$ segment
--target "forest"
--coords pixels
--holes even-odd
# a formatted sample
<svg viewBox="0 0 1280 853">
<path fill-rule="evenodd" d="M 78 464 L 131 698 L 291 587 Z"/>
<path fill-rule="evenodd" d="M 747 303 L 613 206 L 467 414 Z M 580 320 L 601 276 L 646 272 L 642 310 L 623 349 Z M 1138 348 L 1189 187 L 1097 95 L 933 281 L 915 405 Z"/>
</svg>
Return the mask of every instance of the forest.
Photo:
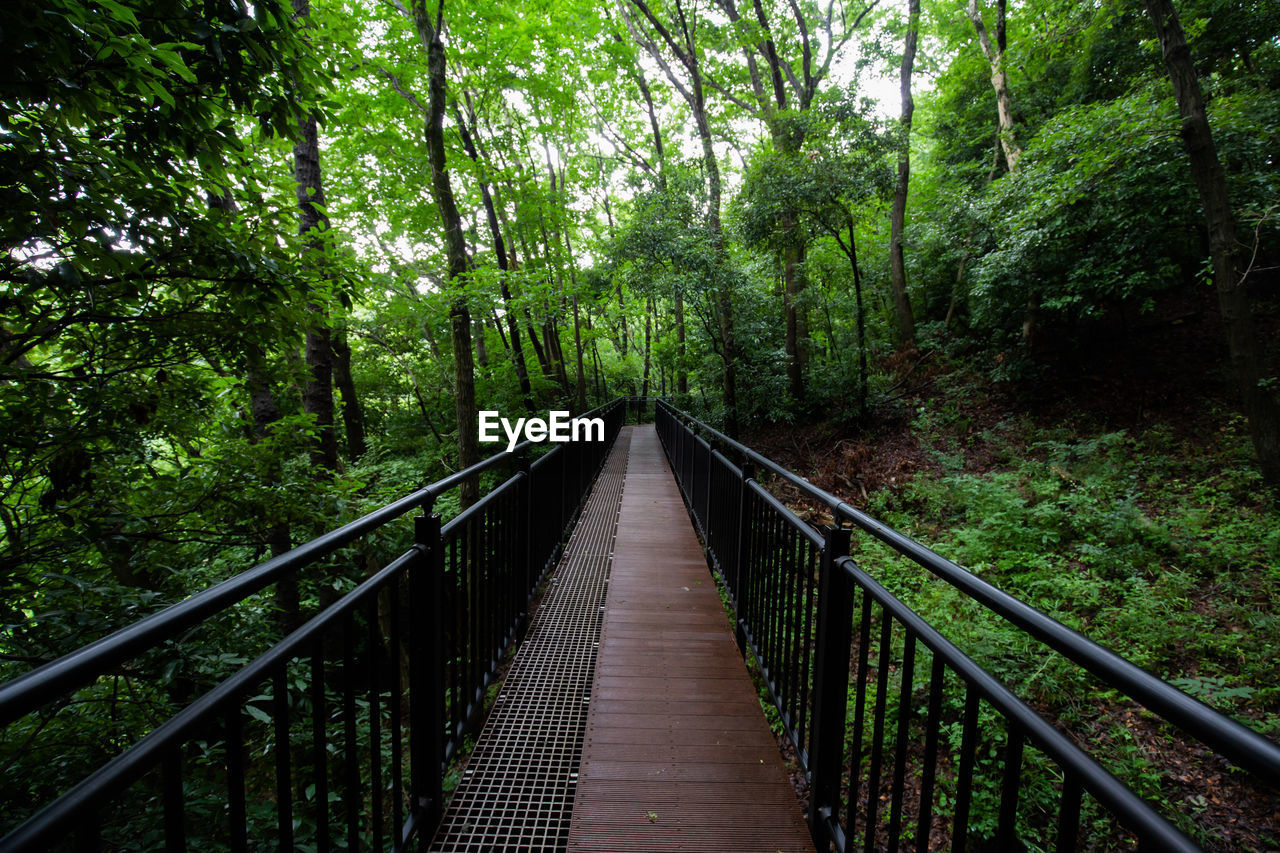
<svg viewBox="0 0 1280 853">
<path fill-rule="evenodd" d="M 506 447 L 478 442 L 479 410 L 516 417 L 587 411 L 620 395 L 662 396 L 1273 739 L 1280 735 L 1280 240 L 1280 5 L 1269 0 L 560 0 L 54 0 L 18 4 L 0 29 L 0 586 L 0 682 L 16 676 Z M 283 584 L 188 638 L 160 672 L 78 700 L 77 713 L 27 717 L 0 737 L 0 799 L 17 805 L 0 830 L 352 587 L 397 544 L 376 540 L 325 575 Z M 1234 828 L 1199 843 L 1243 851 L 1280 846 L 1274 802 L 1232 789 L 1228 768 L 1147 747 L 1141 715 L 1049 660 L 1017 655 L 1017 642 L 893 560 L 867 550 L 877 577 L 1017 692 L 1138 766 L 1125 781 L 1170 810 Z M 477 501 L 484 481 L 443 502 L 446 516 Z"/>
</svg>

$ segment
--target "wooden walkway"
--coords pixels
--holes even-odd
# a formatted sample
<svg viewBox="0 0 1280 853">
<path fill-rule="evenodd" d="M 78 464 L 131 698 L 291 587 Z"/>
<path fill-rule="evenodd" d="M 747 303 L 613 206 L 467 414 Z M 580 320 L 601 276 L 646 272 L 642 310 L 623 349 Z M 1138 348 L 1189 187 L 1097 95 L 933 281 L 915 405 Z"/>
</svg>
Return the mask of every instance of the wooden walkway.
<svg viewBox="0 0 1280 853">
<path fill-rule="evenodd" d="M 732 635 L 711 574 L 652 425 L 630 428 L 630 446 L 604 618 L 568 844 L 569 851 L 646 851 L 691 850 L 813 851 L 813 845 L 777 748 Z"/>
</svg>

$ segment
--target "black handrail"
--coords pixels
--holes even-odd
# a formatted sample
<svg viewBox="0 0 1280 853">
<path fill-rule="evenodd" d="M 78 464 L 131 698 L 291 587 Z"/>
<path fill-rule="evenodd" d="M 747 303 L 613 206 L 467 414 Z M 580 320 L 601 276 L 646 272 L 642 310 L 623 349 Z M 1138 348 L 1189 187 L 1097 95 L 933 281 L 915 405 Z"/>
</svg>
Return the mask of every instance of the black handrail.
<svg viewBox="0 0 1280 853">
<path fill-rule="evenodd" d="M 1033 744 L 1058 765 L 1062 778 L 1057 849 L 1073 850 L 1081 818 L 1081 793 L 1087 792 L 1145 844 L 1174 851 L 1197 848 L 1139 798 L 882 587 L 847 556 L 851 524 L 875 537 L 1186 731 L 1269 785 L 1280 779 L 1280 747 L 970 573 L 749 448 L 667 404 L 658 403 L 657 429 L 693 519 L 706 541 L 709 562 L 721 575 L 735 615 L 739 645 L 755 654 L 764 682 L 811 783 L 810 824 L 819 848 L 845 850 L 855 823 L 862 820 L 865 849 L 874 848 L 882 797 L 890 802 L 889 849 L 896 849 L 903 832 L 903 789 L 909 757 L 907 732 L 920 723 L 912 711 L 916 643 L 922 643 L 933 656 L 933 673 L 929 685 L 920 816 L 915 838 L 918 851 L 928 848 L 946 673 L 965 685 L 964 734 L 954 806 L 952 844 L 963 850 L 971 802 L 979 704 L 984 701 L 1005 723 L 1006 746 L 996 842 L 1003 850 L 1015 841 L 1023 741 Z M 818 532 L 755 481 L 758 468 L 797 488 L 804 498 L 829 508 L 837 525 Z M 888 791 L 882 788 L 891 672 L 898 672 L 897 741 Z M 871 754 L 863 756 L 867 702 L 872 701 Z M 854 614 L 854 598 L 861 592 L 860 614 Z"/>
<path fill-rule="evenodd" d="M 509 451 L 503 451 L 418 490 L 349 523 L 249 569 L 0 685 L 0 726 L 4 726 L 113 669 L 124 662 L 223 611 L 286 576 L 334 552 L 413 509 L 431 505 L 439 497 L 468 480 L 527 454 L 534 444 L 525 440 Z M 590 418 L 618 404 L 615 400 L 581 416 Z"/>
<path fill-rule="evenodd" d="M 957 648 L 918 614 L 911 610 L 864 571 L 848 555 L 839 559 L 835 568 L 882 606 L 885 612 L 930 649 L 969 686 L 1012 724 L 1025 732 L 1047 756 L 1058 764 L 1125 825 L 1135 831 L 1144 842 L 1158 845 L 1157 849 L 1164 851 L 1194 851 L 1199 849 L 1141 799 L 1017 697 L 1006 686 Z"/>
<path fill-rule="evenodd" d="M 848 521 L 932 573 L 1120 691 L 1177 726 L 1223 756 L 1273 786 L 1280 786 L 1280 745 L 1151 674 L 1094 641 L 978 577 L 953 562 L 748 447 L 665 403 L 659 403 L 659 408 L 796 488 L 803 497 L 828 508 L 835 518 Z"/>
<path fill-rule="evenodd" d="M 274 582 L 309 565 L 416 508 L 433 504 L 434 500 L 467 479 L 490 470 L 528 450 L 529 441 L 508 452 L 501 453 L 410 494 L 345 525 L 223 581 L 80 648 L 0 685 L 0 726 L 4 726 L 169 639 L 249 597 Z"/>
<path fill-rule="evenodd" d="M 151 770 L 163 772 L 163 839 L 167 849 L 183 849 L 189 826 L 182 778 L 195 758 L 189 744 L 198 739 L 225 769 L 224 787 L 229 810 L 216 832 L 233 850 L 247 849 L 251 823 L 246 810 L 246 721 L 265 720 L 271 729 L 256 736 L 274 742 L 276 835 L 281 849 L 293 849 L 295 807 L 308 809 L 318 848 L 331 847 L 330 782 L 342 788 L 348 847 L 369 836 L 379 850 L 389 822 L 393 849 L 401 849 L 440 818 L 444 765 L 478 723 L 486 688 L 527 621 L 527 606 L 558 553 L 624 421 L 627 399 L 618 399 L 585 415 L 605 421 L 605 440 L 560 444 L 530 465 L 528 441 L 448 477 L 0 687 L 6 723 L 36 709 L 343 546 L 416 508 L 414 546 L 210 691 L 195 700 L 0 839 L 0 850 L 38 850 L 70 834 L 88 850 L 104 844 L 100 812 Z M 444 526 L 432 510 L 436 498 L 470 478 L 514 460 L 517 471 Z M 299 777 L 309 773 L 313 784 L 303 799 Z M 341 735 L 331 739 L 331 721 L 341 721 Z M 310 679 L 297 675 L 310 659 Z M 267 693 L 250 699 L 266 683 Z M 260 781 L 251 790 L 262 797 Z"/>
<path fill-rule="evenodd" d="M 73 828 L 77 818 L 102 806 L 161 762 L 167 753 L 178 747 L 194 732 L 239 701 L 280 667 L 309 649 L 310 644 L 321 638 L 345 616 L 380 592 L 415 561 L 426 556 L 424 548 L 416 547 L 399 557 L 344 597 L 340 602 L 322 612 L 250 663 L 146 735 L 134 745 L 78 784 L 59 799 L 3 838 L 3 850 L 39 849 Z"/>
</svg>

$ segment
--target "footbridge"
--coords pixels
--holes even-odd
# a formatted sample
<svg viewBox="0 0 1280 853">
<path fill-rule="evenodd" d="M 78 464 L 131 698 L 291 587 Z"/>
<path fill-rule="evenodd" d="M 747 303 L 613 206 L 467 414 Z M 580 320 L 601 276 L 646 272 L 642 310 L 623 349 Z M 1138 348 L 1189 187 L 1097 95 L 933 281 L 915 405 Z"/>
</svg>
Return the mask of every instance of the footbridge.
<svg viewBox="0 0 1280 853">
<path fill-rule="evenodd" d="M 320 606 L 308 620 L 132 736 L 115 740 L 79 783 L 40 802 L 3 804 L 3 850 L 374 850 L 489 851 L 1197 849 L 1214 832 L 1190 815 L 1165 812 L 1108 769 L 1113 759 L 1067 733 L 956 647 L 926 612 L 915 612 L 888 590 L 854 544 L 872 541 L 1014 626 L 1043 654 L 1060 654 L 1156 720 L 1191 750 L 1224 757 L 1241 783 L 1273 797 L 1280 783 L 1280 747 L 759 454 L 661 401 L 624 397 L 590 414 L 605 419 L 605 441 L 556 444 L 546 453 L 525 442 L 0 686 L 0 725 L 40 733 L 131 673 L 177 660 L 208 624 L 262 604 L 274 585 L 359 563 L 362 582 Z M 471 477 L 491 485 L 481 501 L 445 521 L 437 509 Z M 797 493 L 816 523 L 797 516 Z"/>
</svg>

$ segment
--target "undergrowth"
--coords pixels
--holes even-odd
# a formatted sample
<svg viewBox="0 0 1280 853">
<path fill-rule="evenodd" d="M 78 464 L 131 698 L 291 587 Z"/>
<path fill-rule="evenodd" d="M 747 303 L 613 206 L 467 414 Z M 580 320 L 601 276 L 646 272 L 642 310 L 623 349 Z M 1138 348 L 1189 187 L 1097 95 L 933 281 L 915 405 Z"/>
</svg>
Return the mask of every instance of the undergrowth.
<svg viewBox="0 0 1280 853">
<path fill-rule="evenodd" d="M 1275 661 L 1280 658 L 1280 616 L 1273 604 L 1280 592 L 1280 528 L 1236 422 L 1209 439 L 1180 437 L 1162 426 L 1141 432 L 1046 429 L 1025 419 L 1004 420 L 974 436 L 971 423 L 959 434 L 952 428 L 959 416 L 937 408 L 918 414 L 912 427 L 933 464 L 898 489 L 872 492 L 868 511 L 990 582 L 1265 735 L 1280 737 L 1280 687 L 1275 680 Z M 1212 772 L 1187 768 L 1204 757 L 1188 757 L 1175 732 L 1074 665 L 917 566 L 864 537 L 855 537 L 855 556 L 861 565 L 974 659 L 1066 731 L 1142 797 L 1162 804 L 1161 812 L 1208 847 L 1221 847 L 1203 814 L 1205 797 L 1169 780 L 1170 775 Z M 1052 785 L 1027 790 L 1047 810 L 1057 809 Z M 989 467 L 979 471 L 969 464 L 969 449 L 980 443 Z M 975 805 L 993 792 L 977 791 Z M 1262 837 L 1264 848 L 1277 839 Z"/>
</svg>

